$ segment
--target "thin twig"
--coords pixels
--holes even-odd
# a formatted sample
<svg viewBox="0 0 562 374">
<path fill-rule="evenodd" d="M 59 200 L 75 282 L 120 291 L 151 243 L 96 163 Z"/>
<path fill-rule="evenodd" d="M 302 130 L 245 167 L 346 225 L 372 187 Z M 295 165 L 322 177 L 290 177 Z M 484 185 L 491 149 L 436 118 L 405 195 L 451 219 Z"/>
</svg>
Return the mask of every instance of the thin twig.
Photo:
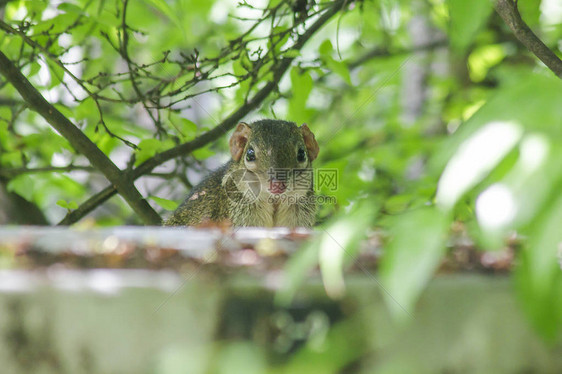
<svg viewBox="0 0 562 374">
<path fill-rule="evenodd" d="M 39 114 L 56 130 L 65 138 L 77 152 L 85 155 L 93 166 L 102 172 L 131 207 L 146 224 L 159 224 L 162 220 L 137 190 L 132 181 L 128 180 L 117 166 L 77 127 L 43 97 L 4 53 L 0 51 L 0 72 L 6 80 L 10 82 L 28 104 L 30 108 Z"/>
<path fill-rule="evenodd" d="M 129 177 L 131 182 L 150 172 L 156 167 L 167 161 L 177 157 L 186 155 L 205 146 L 223 135 L 232 128 L 247 114 L 258 107 L 268 96 L 272 92 L 277 88 L 277 84 L 291 65 L 294 58 L 284 58 L 278 61 L 278 65 L 273 72 L 273 78 L 249 100 L 241 106 L 214 128 L 191 141 L 181 144 L 163 152 L 157 154 L 146 161 L 130 172 Z M 59 223 L 59 225 L 68 225 L 76 222 L 115 194 L 116 190 L 114 186 L 108 186 L 99 193 L 89 199 Z M 340 11 L 341 7 L 345 0 L 338 0 L 333 3 L 298 39 L 290 50 L 300 50 L 309 39 L 326 23 L 336 14 Z"/>
<path fill-rule="evenodd" d="M 560 78 L 562 78 L 562 60 L 537 37 L 529 27 L 522 19 L 517 7 L 517 2 L 512 0 L 497 0 L 495 3 L 495 8 L 497 12 L 509 27 L 520 42 L 530 51 L 536 56 L 553 72 Z"/>
</svg>

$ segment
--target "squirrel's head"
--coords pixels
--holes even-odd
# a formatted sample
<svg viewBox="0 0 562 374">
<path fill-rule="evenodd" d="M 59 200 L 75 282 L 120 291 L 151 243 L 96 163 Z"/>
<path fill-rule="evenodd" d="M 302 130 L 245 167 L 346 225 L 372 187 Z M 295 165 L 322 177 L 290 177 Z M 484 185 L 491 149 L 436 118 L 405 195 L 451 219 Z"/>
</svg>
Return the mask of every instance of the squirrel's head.
<svg viewBox="0 0 562 374">
<path fill-rule="evenodd" d="M 277 120 L 260 120 L 250 124 L 244 123 L 238 124 L 230 140 L 230 149 L 233 160 L 267 181 L 271 193 L 276 194 L 283 193 L 296 178 L 296 174 L 303 170 L 311 167 L 311 163 L 318 155 L 319 147 L 313 134 L 306 124 L 299 126 L 292 122 Z"/>
</svg>

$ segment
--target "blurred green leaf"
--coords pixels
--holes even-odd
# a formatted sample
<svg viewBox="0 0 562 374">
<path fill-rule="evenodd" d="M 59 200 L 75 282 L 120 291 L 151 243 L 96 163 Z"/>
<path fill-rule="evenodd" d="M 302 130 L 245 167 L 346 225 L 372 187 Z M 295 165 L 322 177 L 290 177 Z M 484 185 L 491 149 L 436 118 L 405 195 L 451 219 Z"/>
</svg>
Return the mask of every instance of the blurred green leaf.
<svg viewBox="0 0 562 374">
<path fill-rule="evenodd" d="M 64 3 L 59 4 L 57 8 L 59 10 L 66 13 L 71 13 L 78 16 L 86 16 L 86 13 L 83 11 L 84 10 L 75 4 L 70 3 L 66 2 L 62 2 Z"/>
<path fill-rule="evenodd" d="M 57 205 L 61 206 L 61 207 L 69 210 L 73 210 L 78 208 L 78 204 L 74 201 L 67 202 L 66 200 L 62 199 L 61 199 L 56 202 Z"/>
<path fill-rule="evenodd" d="M 74 112 L 76 120 L 82 120 L 88 118 L 94 118 L 99 119 L 99 112 L 95 102 L 93 98 L 89 97 L 84 100 L 75 108 Z"/>
<path fill-rule="evenodd" d="M 521 0 L 517 2 L 517 6 L 523 20 L 532 28 L 539 24 L 541 12 L 541 0 Z"/>
<path fill-rule="evenodd" d="M 336 298 L 341 297 L 344 291 L 343 276 L 344 265 L 352 261 L 356 258 L 360 240 L 365 237 L 367 229 L 377 211 L 377 204 L 370 199 L 364 199 L 349 212 L 336 216 L 325 225 L 318 239 L 310 242 L 289 260 L 285 267 L 287 282 L 276 296 L 276 302 L 285 305 L 291 302 L 297 291 L 315 267 L 319 265 L 326 290 L 329 296 Z"/>
<path fill-rule="evenodd" d="M 253 344 L 244 342 L 233 342 L 222 347 L 219 354 L 219 357 L 217 358 L 218 374 L 236 374 L 240 373 L 251 374 L 261 374 L 266 372 L 267 365 L 264 352 L 257 346 Z"/>
<path fill-rule="evenodd" d="M 345 291 L 344 278 L 344 270 L 345 264 L 350 262 L 355 259 L 359 248 L 360 240 L 365 238 L 368 229 L 377 211 L 377 207 L 375 203 L 369 199 L 365 199 L 357 203 L 357 207 L 349 212 L 335 217 L 322 230 L 323 232 L 320 237 L 319 262 L 322 277 L 327 294 L 333 298 L 339 298 L 343 296 Z"/>
<path fill-rule="evenodd" d="M 350 85 L 352 84 L 350 75 L 349 70 L 346 63 L 342 61 L 337 61 L 334 59 L 330 57 L 326 57 L 326 66 L 331 70 L 342 78 L 346 83 Z"/>
<path fill-rule="evenodd" d="M 30 175 L 23 174 L 18 176 L 17 176 L 10 180 L 7 185 L 7 190 L 16 193 L 21 196 L 28 201 L 32 202 L 35 190 L 36 184 L 34 178 Z"/>
<path fill-rule="evenodd" d="M 461 0 L 447 0 L 449 8 L 450 23 L 449 26 L 449 34 L 452 47 L 459 52 L 463 52 L 472 42 L 479 31 L 486 22 L 493 8 L 492 0 L 473 0 L 469 1 Z"/>
<path fill-rule="evenodd" d="M 488 45 L 476 49 L 471 53 L 468 59 L 469 71 L 471 79 L 476 82 L 484 80 L 490 68 L 502 61 L 506 54 L 502 45 Z"/>
<path fill-rule="evenodd" d="M 322 57 L 330 57 L 333 50 L 333 47 L 331 41 L 328 39 L 322 42 L 322 43 L 319 47 L 318 51 Z"/>
<path fill-rule="evenodd" d="M 392 218 L 389 222 L 390 241 L 385 248 L 385 252 L 380 265 L 380 272 L 381 280 L 385 288 L 384 297 L 389 308 L 395 317 L 400 320 L 404 320 L 411 316 L 414 310 L 415 304 L 425 286 L 432 276 L 445 252 L 445 245 L 450 218 L 448 214 L 433 206 L 410 211 Z"/>
<path fill-rule="evenodd" d="M 277 304 L 285 306 L 290 304 L 299 288 L 309 275 L 314 268 L 318 265 L 318 255 L 320 248 L 320 241 L 314 240 L 305 245 L 287 261 L 284 269 L 285 277 L 285 282 L 282 287 L 275 296 L 275 301 Z"/>
<path fill-rule="evenodd" d="M 523 131 L 520 125 L 510 122 L 491 122 L 481 128 L 459 147 L 456 154 L 451 158 L 439 181 L 436 200 L 439 205 L 447 210 L 452 209 L 459 199 L 470 189 L 480 182 L 487 174 L 491 172 L 517 143 L 521 138 Z"/>
<path fill-rule="evenodd" d="M 562 108 L 559 104 L 562 100 L 562 83 L 555 77 L 528 73 L 519 75 L 517 80 L 509 81 L 458 130 L 453 137 L 447 140 L 432 158 L 433 167 L 443 167 L 442 163 L 446 163 L 438 185 L 436 201 L 444 207 L 450 208 L 469 190 L 482 181 L 518 143 L 526 133 L 531 132 L 557 138 L 562 136 Z"/>
<path fill-rule="evenodd" d="M 55 203 L 63 208 L 68 209 L 68 204 L 65 200 L 61 199 L 59 200 Z"/>
<path fill-rule="evenodd" d="M 289 107 L 288 114 L 289 118 L 299 118 L 303 123 L 307 121 L 305 113 L 306 105 L 309 96 L 313 86 L 313 81 L 308 71 L 298 71 L 301 69 L 293 68 L 290 73 L 292 92 L 293 95 L 289 102 Z"/>
<path fill-rule="evenodd" d="M 309 343 L 296 352 L 287 363 L 272 372 L 282 374 L 307 374 L 311 373 L 334 374 L 345 372 L 347 367 L 366 353 L 369 348 L 369 344 L 365 339 L 364 329 L 365 329 L 364 321 L 356 315 L 353 315 L 348 318 L 338 323 L 331 327 L 325 339 L 317 346 Z"/>
<path fill-rule="evenodd" d="M 183 23 L 181 21 L 178 13 L 174 11 L 167 1 L 163 0 L 144 0 L 146 1 L 167 17 L 185 34 L 185 31 L 183 27 Z"/>
<path fill-rule="evenodd" d="M 562 221 L 562 198 L 558 197 L 538 219 L 536 219 L 529 233 L 529 240 L 525 247 L 521 257 L 521 262 L 516 271 L 516 278 L 519 292 L 524 303 L 524 309 L 530 317 L 534 325 L 542 335 L 553 342 L 562 335 L 562 230 L 560 229 Z"/>
</svg>

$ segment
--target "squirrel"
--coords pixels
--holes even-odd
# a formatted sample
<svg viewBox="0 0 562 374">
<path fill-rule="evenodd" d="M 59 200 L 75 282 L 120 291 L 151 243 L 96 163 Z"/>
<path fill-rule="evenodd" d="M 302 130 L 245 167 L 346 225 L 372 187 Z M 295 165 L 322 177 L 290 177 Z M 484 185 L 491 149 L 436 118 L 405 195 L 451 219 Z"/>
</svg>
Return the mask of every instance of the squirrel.
<svg viewBox="0 0 562 374">
<path fill-rule="evenodd" d="M 243 122 L 239 123 L 229 141 L 231 160 L 213 172 L 200 183 L 194 187 L 186 199 L 163 225 L 168 226 L 193 226 L 208 222 L 213 223 L 229 222 L 234 226 L 259 226 L 268 227 L 283 226 L 292 228 L 299 227 L 312 227 L 315 222 L 316 208 L 311 163 L 318 155 L 319 147 L 314 135 L 305 123 L 298 127 L 294 122 L 265 119 L 248 124 Z"/>
</svg>

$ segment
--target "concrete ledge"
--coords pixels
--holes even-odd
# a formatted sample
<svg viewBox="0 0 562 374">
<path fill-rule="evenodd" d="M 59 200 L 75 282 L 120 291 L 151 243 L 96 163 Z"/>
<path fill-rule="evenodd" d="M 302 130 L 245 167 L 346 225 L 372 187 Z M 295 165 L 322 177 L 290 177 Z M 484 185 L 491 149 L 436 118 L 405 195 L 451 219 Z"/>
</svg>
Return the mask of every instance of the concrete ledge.
<svg viewBox="0 0 562 374">
<path fill-rule="evenodd" d="M 440 276 L 432 282 L 420 300 L 414 321 L 406 326 L 395 326 L 383 302 L 379 287 L 368 277 L 352 276 L 347 278 L 348 294 L 337 302 L 326 297 L 319 279 L 311 279 L 299 293 L 291 306 L 279 307 L 273 301 L 273 291 L 263 286 L 262 279 L 235 275 L 225 278 L 214 277 L 204 272 L 188 279 L 170 271 L 121 270 L 97 270 L 75 271 L 51 269 L 40 271 L 0 271 L 0 359 L 3 373 L 101 373 L 188 373 L 192 374 L 214 372 L 217 360 L 232 343 L 242 343 L 255 348 L 255 360 L 277 368 L 279 373 L 326 372 L 313 370 L 314 359 L 334 355 L 330 348 L 342 343 L 341 360 L 351 362 L 356 373 L 522 373 L 562 373 L 562 346 L 548 346 L 529 327 L 513 295 L 509 278 L 479 275 L 460 275 Z M 284 328 L 303 331 L 290 337 L 282 349 L 278 338 L 285 333 L 276 321 L 281 318 L 291 321 Z M 345 344 L 355 349 L 345 353 Z M 233 365 L 230 371 L 219 371 L 237 373 Z"/>
</svg>

